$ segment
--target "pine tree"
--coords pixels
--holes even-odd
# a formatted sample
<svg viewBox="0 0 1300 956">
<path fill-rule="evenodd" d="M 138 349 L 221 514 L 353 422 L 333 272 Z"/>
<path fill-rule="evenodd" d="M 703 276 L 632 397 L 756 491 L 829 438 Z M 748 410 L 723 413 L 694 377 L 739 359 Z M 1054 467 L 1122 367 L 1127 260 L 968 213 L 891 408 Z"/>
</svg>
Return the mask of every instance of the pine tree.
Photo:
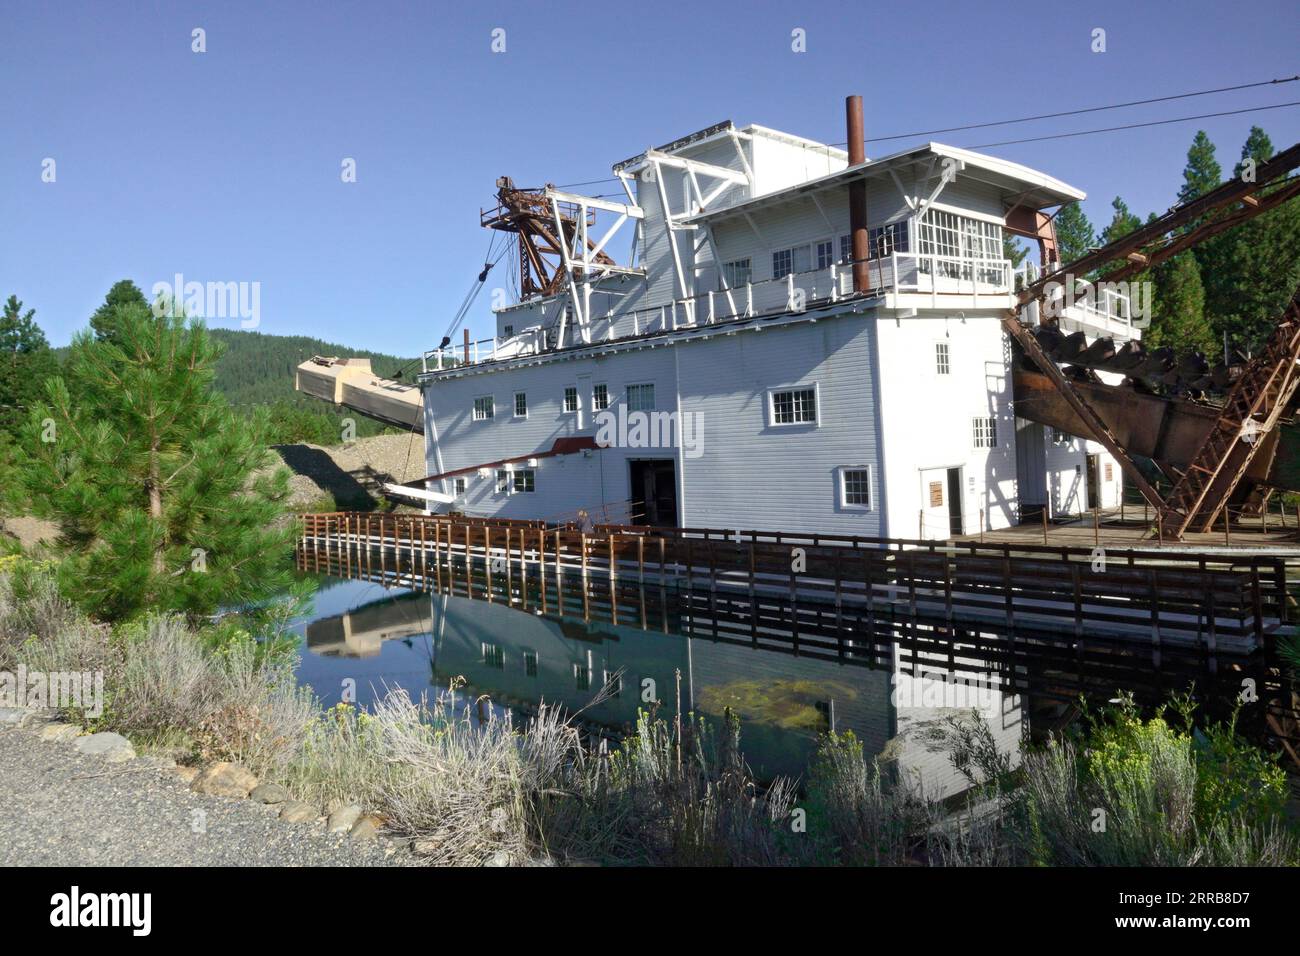
<svg viewBox="0 0 1300 956">
<path fill-rule="evenodd" d="M 1183 174 L 1183 184 L 1178 195 L 1179 202 L 1184 203 L 1201 196 L 1219 186 L 1222 180 L 1222 170 L 1216 158 L 1214 146 L 1205 131 L 1201 130 L 1196 133 L 1187 155 L 1187 160 Z"/>
<path fill-rule="evenodd" d="M 1013 268 L 1017 268 L 1021 265 L 1028 254 L 1029 249 L 1020 242 L 1018 238 L 1004 231 L 1003 236 L 1003 258 L 1009 260 Z"/>
<path fill-rule="evenodd" d="M 1062 263 L 1068 263 L 1077 259 L 1097 245 L 1097 239 L 1094 228 L 1078 203 L 1070 203 L 1062 208 L 1055 218 L 1055 228 Z"/>
<path fill-rule="evenodd" d="M 1220 340 L 1225 332 L 1235 348 L 1256 351 L 1271 332 L 1300 283 L 1300 203 L 1292 200 L 1196 246 L 1195 251 L 1204 285 L 1206 314 Z M 1260 127 L 1252 127 L 1233 172 L 1241 176 L 1249 158 L 1257 166 L 1273 156 L 1273 147 L 1267 134 Z"/>
<path fill-rule="evenodd" d="M 23 310 L 23 303 L 12 294 L 5 303 L 0 319 L 0 429 L 11 433 L 26 416 L 26 410 L 42 393 L 44 381 L 57 371 L 57 363 L 44 334 L 34 320 L 35 309 Z"/>
<path fill-rule="evenodd" d="M 1154 315 L 1150 328 L 1144 336 L 1144 342 L 1151 347 L 1169 346 L 1178 350 L 1195 349 L 1207 355 L 1216 355 L 1218 345 L 1215 332 L 1204 316 L 1204 292 L 1196 259 L 1189 251 L 1184 251 L 1160 264 L 1154 271 L 1155 292 Z"/>
<path fill-rule="evenodd" d="M 141 290 L 131 280 L 123 279 L 114 284 L 106 296 L 105 301 L 91 317 L 90 324 L 98 341 L 111 340 L 114 336 L 114 318 L 118 308 L 128 305 L 148 305 L 148 301 Z"/>
<path fill-rule="evenodd" d="M 246 607 L 285 591 L 292 577 L 285 558 L 292 544 L 293 529 L 283 521 L 288 472 L 256 473 L 268 465 L 270 456 L 260 437 L 266 422 L 237 416 L 211 386 L 219 350 L 201 323 L 155 314 L 138 300 L 101 312 L 103 337 L 85 331 L 74 339 L 67 375 L 47 382 L 47 402 L 33 410 L 21 434 L 18 471 L 38 515 L 57 521 L 67 554 L 60 566 L 63 587 L 91 612 L 113 621 L 150 609 L 175 610 L 202 616 L 221 606 Z"/>
</svg>

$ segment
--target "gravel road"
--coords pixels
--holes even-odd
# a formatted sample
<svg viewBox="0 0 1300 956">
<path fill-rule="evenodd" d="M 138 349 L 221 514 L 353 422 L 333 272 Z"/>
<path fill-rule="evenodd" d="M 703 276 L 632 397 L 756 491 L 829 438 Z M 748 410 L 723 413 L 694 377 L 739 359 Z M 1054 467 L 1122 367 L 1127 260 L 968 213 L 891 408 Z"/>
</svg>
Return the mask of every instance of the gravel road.
<svg viewBox="0 0 1300 956">
<path fill-rule="evenodd" d="M 146 757 L 113 764 L 98 756 L 79 754 L 70 743 L 42 741 L 30 726 L 0 728 L 0 866 L 42 865 L 131 866 L 365 866 L 398 865 L 410 862 L 409 849 L 384 839 L 363 843 L 349 840 L 346 834 L 327 835 L 323 823 L 292 824 L 277 819 L 277 808 L 246 800 L 195 794 L 171 771 L 151 766 Z"/>
</svg>

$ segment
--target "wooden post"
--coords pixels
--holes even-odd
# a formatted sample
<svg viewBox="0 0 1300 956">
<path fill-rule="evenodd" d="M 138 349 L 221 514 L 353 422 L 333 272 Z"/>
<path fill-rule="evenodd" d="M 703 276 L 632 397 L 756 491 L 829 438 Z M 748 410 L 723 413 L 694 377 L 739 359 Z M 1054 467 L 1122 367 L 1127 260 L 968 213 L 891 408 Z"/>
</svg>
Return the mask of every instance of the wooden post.
<svg viewBox="0 0 1300 956">
<path fill-rule="evenodd" d="M 1099 546 L 1099 509 L 1095 507 L 1093 508 L 1094 540 L 1094 547 Z"/>
<path fill-rule="evenodd" d="M 1043 540 L 1045 546 L 1048 542 L 1048 525 L 1047 506 L 1045 503 L 1041 510 Z"/>
<path fill-rule="evenodd" d="M 1225 505 L 1223 510 L 1225 539 L 1225 544 L 1229 546 L 1231 545 L 1230 527 L 1231 519 L 1230 506 Z"/>
<path fill-rule="evenodd" d="M 1158 570 L 1152 569 L 1149 573 L 1149 586 L 1151 606 L 1151 620 L 1153 651 L 1153 665 L 1158 670 L 1161 665 L 1161 639 L 1159 615 L 1159 607 Z"/>
<path fill-rule="evenodd" d="M 979 540 L 981 544 L 984 542 L 985 528 L 985 510 L 982 508 L 979 509 Z"/>
</svg>

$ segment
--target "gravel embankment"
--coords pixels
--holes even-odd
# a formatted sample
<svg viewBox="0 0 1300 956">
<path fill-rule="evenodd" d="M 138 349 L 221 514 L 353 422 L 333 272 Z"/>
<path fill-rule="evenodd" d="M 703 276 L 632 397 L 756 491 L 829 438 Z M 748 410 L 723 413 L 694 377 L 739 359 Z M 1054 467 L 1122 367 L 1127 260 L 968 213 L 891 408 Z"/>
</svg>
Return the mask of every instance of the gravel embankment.
<svg viewBox="0 0 1300 956">
<path fill-rule="evenodd" d="M 378 486 L 383 482 L 404 482 L 425 476 L 423 436 L 414 435 L 384 435 L 359 439 L 344 446 L 326 447 L 304 444 L 274 446 L 273 450 L 291 470 L 291 506 L 296 507 L 316 506 L 328 494 L 342 507 L 356 506 L 369 498 L 378 499 Z"/>
<path fill-rule="evenodd" d="M 401 865 L 411 862 L 410 850 L 383 838 L 360 843 L 344 834 L 328 835 L 322 821 L 294 824 L 277 818 L 278 807 L 249 800 L 193 793 L 173 770 L 152 765 L 149 757 L 112 762 L 100 756 L 79 753 L 70 741 L 43 741 L 38 735 L 40 723 L 0 727 L 0 866 L 40 865 L 139 866 L 358 866 Z"/>
</svg>

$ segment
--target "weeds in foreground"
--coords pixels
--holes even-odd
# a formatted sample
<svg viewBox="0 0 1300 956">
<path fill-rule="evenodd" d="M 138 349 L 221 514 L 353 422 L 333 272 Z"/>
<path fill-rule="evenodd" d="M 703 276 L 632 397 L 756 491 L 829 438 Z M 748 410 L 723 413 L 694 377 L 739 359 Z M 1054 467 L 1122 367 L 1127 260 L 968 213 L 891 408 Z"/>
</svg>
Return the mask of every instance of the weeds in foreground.
<svg viewBox="0 0 1300 956">
<path fill-rule="evenodd" d="M 293 679 L 292 662 L 229 624 L 200 636 L 178 618 L 156 616 L 112 631 L 78 616 L 41 575 L 0 574 L 0 670 L 19 663 L 44 671 L 104 670 L 108 702 L 93 728 L 118 730 L 191 761 L 234 760 L 319 805 L 346 799 L 382 813 L 393 830 L 415 839 L 431 863 L 472 864 L 503 856 L 517 862 L 538 855 L 615 864 L 724 865 L 844 864 L 855 865 L 1279 865 L 1300 862 L 1300 848 L 1281 814 L 1286 782 L 1276 764 L 1240 738 L 1233 723 L 1197 728 L 1187 700 L 1145 719 L 1129 701 L 1091 717 L 1078 732 L 1016 755 L 999 750 L 988 726 L 976 714 L 945 717 L 925 734 L 972 786 L 962 807 L 944 805 L 876 763 L 852 733 L 824 735 L 801 787 L 786 779 L 760 787 L 740 755 L 741 722 L 730 712 L 717 728 L 691 717 L 669 723 L 650 711 L 640 714 L 635 733 L 615 745 L 583 734 L 572 716 L 545 704 L 521 726 L 501 715 L 475 721 L 476 706 L 455 687 L 432 701 L 390 691 L 368 714 L 346 705 L 326 710 Z"/>
</svg>

